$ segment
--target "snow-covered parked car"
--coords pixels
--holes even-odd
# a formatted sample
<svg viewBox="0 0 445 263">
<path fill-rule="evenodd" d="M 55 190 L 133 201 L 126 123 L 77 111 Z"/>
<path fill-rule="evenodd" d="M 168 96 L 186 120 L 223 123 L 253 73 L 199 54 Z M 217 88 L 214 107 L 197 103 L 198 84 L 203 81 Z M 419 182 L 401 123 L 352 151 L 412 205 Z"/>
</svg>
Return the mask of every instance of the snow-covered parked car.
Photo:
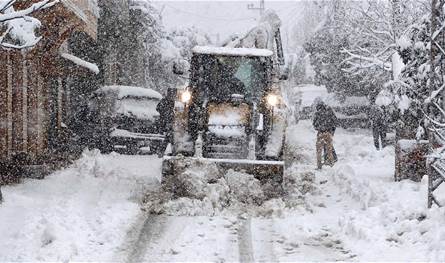
<svg viewBox="0 0 445 263">
<path fill-rule="evenodd" d="M 105 152 L 116 151 L 122 151 L 126 153 L 136 154 L 143 150 L 147 150 L 152 153 L 156 151 L 164 139 L 164 135 L 159 134 L 158 124 L 159 114 L 156 109 L 158 104 L 162 98 L 161 94 L 151 89 L 131 86 L 105 86 L 95 91 L 89 102 L 89 109 L 93 122 L 92 127 L 94 146 Z"/>
<path fill-rule="evenodd" d="M 290 93 L 291 100 L 297 104 L 296 106 L 299 110 L 298 115 L 299 119 L 311 119 L 315 111 L 314 103 L 317 98 L 325 98 L 328 93 L 326 87 L 322 86 L 319 86 L 311 84 L 303 84 L 298 86 L 291 89 Z"/>
<path fill-rule="evenodd" d="M 334 94 L 330 93 L 325 99 L 326 104 L 333 108 L 339 121 L 340 127 L 345 128 L 368 128 L 370 123 L 368 115 L 371 103 L 367 97 L 363 96 L 353 96 L 341 97 Z"/>
</svg>

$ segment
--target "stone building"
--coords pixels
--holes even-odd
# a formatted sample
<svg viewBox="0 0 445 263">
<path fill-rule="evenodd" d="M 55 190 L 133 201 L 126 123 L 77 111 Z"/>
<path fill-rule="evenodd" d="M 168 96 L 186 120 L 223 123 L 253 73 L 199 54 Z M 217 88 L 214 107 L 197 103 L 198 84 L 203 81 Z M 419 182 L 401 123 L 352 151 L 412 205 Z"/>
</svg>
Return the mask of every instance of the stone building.
<svg viewBox="0 0 445 263">
<path fill-rule="evenodd" d="M 72 115 L 70 109 L 75 108 L 73 96 L 73 90 L 78 90 L 96 85 L 94 80 L 97 70 L 93 64 L 86 61 L 94 62 L 97 33 L 97 21 L 99 13 L 96 0 L 60 0 L 60 2 L 51 8 L 38 11 L 33 16 L 40 20 L 42 25 L 39 31 L 42 36 L 41 40 L 36 46 L 29 50 L 0 49 L 0 162 L 13 164 L 38 165 L 46 164 L 59 157 L 61 147 L 65 144 L 67 139 L 64 135 L 67 129 L 67 124 Z M 15 5 L 16 11 L 25 8 L 38 0 L 20 1 Z"/>
</svg>

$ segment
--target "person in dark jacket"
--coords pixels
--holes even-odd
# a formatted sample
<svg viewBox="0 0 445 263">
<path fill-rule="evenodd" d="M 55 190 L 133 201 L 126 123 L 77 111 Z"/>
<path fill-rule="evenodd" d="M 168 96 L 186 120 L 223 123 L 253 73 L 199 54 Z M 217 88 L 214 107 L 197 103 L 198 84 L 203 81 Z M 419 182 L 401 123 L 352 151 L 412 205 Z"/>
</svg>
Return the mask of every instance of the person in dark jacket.
<svg viewBox="0 0 445 263">
<path fill-rule="evenodd" d="M 373 133 L 374 144 L 377 150 L 378 150 L 382 149 L 385 145 L 384 144 L 386 137 L 386 124 L 387 126 L 386 119 L 384 109 L 376 105 L 373 105 L 370 110 L 370 114 L 369 115 L 371 123 L 371 125 Z"/>
<path fill-rule="evenodd" d="M 174 110 L 174 106 L 176 93 L 176 89 L 169 89 L 166 96 L 161 99 L 156 108 L 160 115 L 158 126 L 159 132 L 164 134 L 165 138 L 158 150 L 158 155 L 160 158 L 163 156 L 166 149 L 169 143 L 172 143 L 173 139 L 173 132 Z"/>
<path fill-rule="evenodd" d="M 334 112 L 331 107 L 327 106 L 323 101 L 319 100 L 316 104 L 316 110 L 313 121 L 313 125 L 317 132 L 316 152 L 317 156 L 317 169 L 322 169 L 322 156 L 323 148 L 326 152 L 327 157 L 326 164 L 333 165 L 335 161 L 333 142 L 333 135 L 337 126 L 338 122 L 337 118 Z"/>
</svg>

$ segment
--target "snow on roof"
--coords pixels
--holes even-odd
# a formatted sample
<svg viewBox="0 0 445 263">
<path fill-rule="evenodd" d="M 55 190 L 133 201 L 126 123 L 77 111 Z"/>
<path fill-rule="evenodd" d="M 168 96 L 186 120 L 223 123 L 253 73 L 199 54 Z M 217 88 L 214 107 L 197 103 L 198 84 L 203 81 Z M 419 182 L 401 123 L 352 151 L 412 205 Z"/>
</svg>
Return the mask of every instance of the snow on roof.
<svg viewBox="0 0 445 263">
<path fill-rule="evenodd" d="M 88 69 L 96 74 L 97 74 L 100 72 L 98 67 L 96 64 L 88 62 L 80 58 L 70 54 L 66 53 L 61 53 L 61 56 L 66 59 L 71 61 L 72 62 L 77 65 Z"/>
<path fill-rule="evenodd" d="M 224 47 L 202 46 L 195 46 L 192 50 L 193 53 L 204 54 L 214 55 L 233 56 L 245 56 L 264 57 L 268 57 L 273 55 L 273 52 L 267 49 L 247 48 L 230 48 Z"/>
<path fill-rule="evenodd" d="M 113 86 L 105 86 L 101 88 L 96 91 L 98 93 L 106 93 L 108 92 L 117 93 L 118 99 L 122 99 L 128 97 L 145 97 L 158 99 L 162 99 L 162 95 L 158 92 L 154 90 L 147 88 L 138 87 L 132 86 L 123 86 L 115 85 Z"/>
</svg>

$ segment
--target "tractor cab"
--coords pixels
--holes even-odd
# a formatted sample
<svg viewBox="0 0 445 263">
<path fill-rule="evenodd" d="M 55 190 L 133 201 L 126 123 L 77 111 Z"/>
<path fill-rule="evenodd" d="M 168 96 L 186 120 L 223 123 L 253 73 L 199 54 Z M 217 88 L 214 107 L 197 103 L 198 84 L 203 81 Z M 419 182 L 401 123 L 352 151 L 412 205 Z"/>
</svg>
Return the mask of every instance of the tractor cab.
<svg viewBox="0 0 445 263">
<path fill-rule="evenodd" d="M 271 89 L 271 76 L 272 62 L 270 56 L 260 56 L 254 53 L 256 56 L 244 56 L 236 54 L 218 54 L 194 53 L 192 60 L 191 76 L 190 85 L 197 93 L 197 98 L 201 97 L 210 101 L 219 102 L 230 101 L 233 99 L 241 99 L 246 102 L 255 103 L 259 103 L 265 92 Z M 194 51 L 201 51 L 195 48 Z M 266 53 L 260 55 L 269 55 Z"/>
<path fill-rule="evenodd" d="M 278 160 L 281 156 L 281 149 L 271 154 L 267 149 L 267 142 L 272 132 L 275 111 L 276 119 L 282 103 L 278 87 L 273 84 L 273 70 L 272 51 L 260 49 L 208 47 L 194 47 L 190 70 L 190 81 L 188 87 L 179 93 L 180 107 L 183 111 L 184 116 L 176 119 L 182 119 L 178 132 L 185 132 L 182 143 L 191 147 L 173 147 L 177 152 L 187 156 L 192 156 L 196 154 L 195 140 L 202 141 L 202 155 L 206 158 L 239 159 L 256 159 L 260 160 L 269 159 Z M 251 148 L 249 154 L 249 143 L 255 145 L 255 149 Z M 174 137 L 179 140 L 180 135 Z"/>
</svg>

